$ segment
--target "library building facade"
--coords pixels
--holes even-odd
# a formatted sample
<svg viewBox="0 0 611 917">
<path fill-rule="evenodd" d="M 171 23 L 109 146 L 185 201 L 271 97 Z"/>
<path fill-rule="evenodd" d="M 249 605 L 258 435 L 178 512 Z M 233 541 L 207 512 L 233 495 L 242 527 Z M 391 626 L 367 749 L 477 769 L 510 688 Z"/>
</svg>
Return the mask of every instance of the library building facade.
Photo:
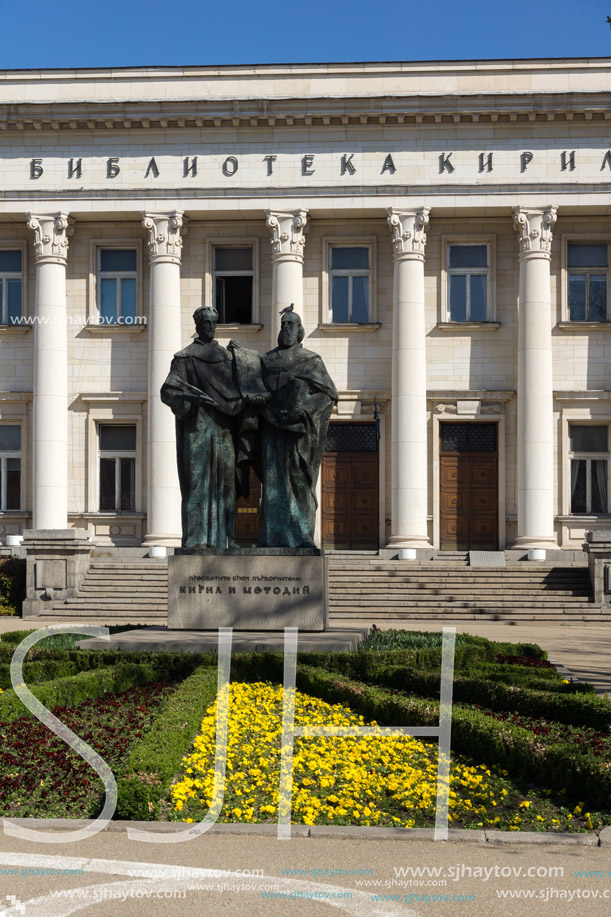
<svg viewBox="0 0 611 917">
<path fill-rule="evenodd" d="M 180 505 L 174 417 L 159 397 L 172 358 L 194 338 L 193 312 L 203 304 L 219 311 L 216 339 L 225 346 L 233 340 L 262 354 L 276 346 L 281 310 L 293 303 L 305 327 L 304 346 L 321 355 L 339 393 L 319 474 L 316 540 L 324 549 L 344 551 L 418 549 L 434 551 L 581 550 L 586 530 L 611 528 L 611 59 L 534 60 L 26 71 L 0 72 L 0 543 L 25 531 L 85 530 L 94 544 L 111 547 L 180 546 Z M 238 502 L 235 538 L 244 545 L 257 540 L 260 489 L 253 477 L 250 499 Z"/>
</svg>

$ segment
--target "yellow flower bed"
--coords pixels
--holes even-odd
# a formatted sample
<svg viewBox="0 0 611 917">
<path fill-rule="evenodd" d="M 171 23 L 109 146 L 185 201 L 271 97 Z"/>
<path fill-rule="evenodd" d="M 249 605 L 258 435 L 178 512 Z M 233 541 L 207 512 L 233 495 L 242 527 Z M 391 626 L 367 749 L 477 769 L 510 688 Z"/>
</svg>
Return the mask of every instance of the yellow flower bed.
<svg viewBox="0 0 611 917">
<path fill-rule="evenodd" d="M 434 822 L 437 772 L 437 743 L 427 744 L 407 736 L 390 737 L 296 738 L 294 752 L 292 819 L 295 823 L 415 826 Z M 260 822 L 276 820 L 278 812 L 280 756 L 282 720 L 282 688 L 263 683 L 231 685 L 230 696 L 226 787 L 220 821 Z M 212 803 L 216 715 L 216 702 L 208 710 L 192 753 L 183 759 L 184 776 L 170 789 L 176 819 L 199 822 Z M 477 767 L 453 762 L 450 781 L 450 820 L 477 825 L 499 823 L 493 809 L 508 791 L 498 790 L 498 783 L 484 764 Z M 296 691 L 295 726 L 366 726 L 364 719 L 342 705 L 332 705 Z"/>
</svg>

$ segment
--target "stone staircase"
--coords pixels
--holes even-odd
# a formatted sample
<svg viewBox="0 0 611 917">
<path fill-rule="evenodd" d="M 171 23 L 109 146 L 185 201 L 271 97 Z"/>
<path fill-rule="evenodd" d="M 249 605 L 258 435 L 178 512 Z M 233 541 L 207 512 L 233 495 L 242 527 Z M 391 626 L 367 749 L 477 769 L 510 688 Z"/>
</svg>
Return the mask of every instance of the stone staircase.
<svg viewBox="0 0 611 917">
<path fill-rule="evenodd" d="M 447 556 L 424 563 L 405 561 L 385 561 L 373 552 L 329 554 L 330 622 L 388 623 L 426 618 L 449 621 L 472 620 L 496 620 L 568 622 L 573 621 L 611 622 L 611 611 L 602 612 L 594 606 L 587 566 L 582 563 L 549 563 L 510 562 L 503 568 L 469 567 L 466 556 Z M 93 560 L 77 596 L 49 610 L 45 617 L 113 623 L 138 623 L 165 624 L 167 620 L 167 560 L 138 559 Z"/>
<path fill-rule="evenodd" d="M 161 559 L 139 558 L 134 560 L 92 561 L 77 596 L 60 605 L 54 602 L 54 607 L 45 616 L 97 621 L 110 624 L 137 623 L 167 624 L 168 576 L 167 560 Z"/>
<path fill-rule="evenodd" d="M 329 558 L 330 619 L 376 623 L 423 618 L 452 621 L 471 620 L 556 621 L 611 621 L 611 612 L 602 612 L 594 606 L 588 570 L 584 563 L 550 563 L 508 562 L 504 568 L 469 567 L 463 558 L 445 558 L 423 563 L 350 558 L 346 555 L 336 555 Z"/>
</svg>

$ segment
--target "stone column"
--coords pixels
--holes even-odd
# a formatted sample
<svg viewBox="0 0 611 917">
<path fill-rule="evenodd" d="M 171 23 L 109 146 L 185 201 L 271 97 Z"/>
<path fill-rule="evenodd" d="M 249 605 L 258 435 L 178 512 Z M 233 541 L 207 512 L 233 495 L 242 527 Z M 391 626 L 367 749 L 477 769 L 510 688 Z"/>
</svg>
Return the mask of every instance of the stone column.
<svg viewBox="0 0 611 917">
<path fill-rule="evenodd" d="M 68 237 L 73 231 L 72 221 L 66 212 L 48 214 L 27 214 L 29 228 L 35 232 L 34 248 L 36 268 L 36 285 L 34 341 L 33 450 L 33 530 L 66 530 L 68 505 L 67 489 L 68 473 L 67 324 L 66 274 Z"/>
<path fill-rule="evenodd" d="M 173 355 L 182 348 L 180 294 L 180 268 L 184 218 L 180 210 L 161 213 L 143 212 L 143 226 L 149 231 L 150 286 L 148 376 L 148 455 L 147 478 L 147 526 L 144 546 L 163 545 L 176 547 L 181 545 L 181 499 L 177 468 L 175 418 L 171 411 L 160 399 L 160 389 L 168 374 Z"/>
<path fill-rule="evenodd" d="M 273 275 L 272 282 L 271 347 L 276 347 L 280 324 L 280 311 L 294 302 L 294 309 L 303 317 L 304 294 L 303 289 L 303 257 L 307 216 L 307 211 L 301 210 L 288 213 L 268 210 L 266 214 L 266 221 L 271 233 L 272 245 L 272 265 Z"/>
<path fill-rule="evenodd" d="M 392 438 L 392 520 L 389 547 L 427 548 L 430 544 L 427 522 L 428 499 L 425 324 L 424 281 L 424 257 L 429 210 L 424 208 L 413 211 L 404 211 L 388 208 L 388 221 L 392 235 L 394 270 L 392 348 L 392 402 L 391 406 Z"/>
<path fill-rule="evenodd" d="M 557 541 L 554 531 L 554 469 L 552 349 L 550 279 L 550 256 L 553 226 L 556 220 L 556 207 L 550 206 L 543 209 L 514 208 L 514 223 L 519 235 L 519 284 L 517 416 L 517 499 L 518 527 L 516 545 L 526 548 L 556 548 Z"/>
</svg>

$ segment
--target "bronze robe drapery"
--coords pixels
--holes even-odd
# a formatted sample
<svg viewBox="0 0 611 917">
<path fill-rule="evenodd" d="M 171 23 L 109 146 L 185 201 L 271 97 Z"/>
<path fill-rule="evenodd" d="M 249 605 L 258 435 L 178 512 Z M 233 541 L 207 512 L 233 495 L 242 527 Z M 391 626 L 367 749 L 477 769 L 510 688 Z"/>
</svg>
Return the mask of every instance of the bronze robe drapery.
<svg viewBox="0 0 611 917">
<path fill-rule="evenodd" d="M 260 445 L 257 470 L 263 485 L 261 512 L 261 536 L 257 545 L 264 547 L 293 547 L 314 548 L 314 527 L 317 502 L 315 492 L 331 411 L 339 396 L 320 356 L 299 345 L 285 349 L 277 348 L 261 357 L 263 381 L 272 398 L 260 416 Z"/>
<path fill-rule="evenodd" d="M 233 544 L 233 532 L 236 496 L 236 472 L 235 445 L 237 420 L 244 403 L 238 387 L 234 360 L 231 353 L 214 341 L 207 343 L 198 339 L 174 357 L 169 374 L 161 390 L 161 400 L 171 408 L 176 417 L 177 455 L 182 501 L 183 549 L 196 550 L 200 546 L 224 551 Z"/>
</svg>

